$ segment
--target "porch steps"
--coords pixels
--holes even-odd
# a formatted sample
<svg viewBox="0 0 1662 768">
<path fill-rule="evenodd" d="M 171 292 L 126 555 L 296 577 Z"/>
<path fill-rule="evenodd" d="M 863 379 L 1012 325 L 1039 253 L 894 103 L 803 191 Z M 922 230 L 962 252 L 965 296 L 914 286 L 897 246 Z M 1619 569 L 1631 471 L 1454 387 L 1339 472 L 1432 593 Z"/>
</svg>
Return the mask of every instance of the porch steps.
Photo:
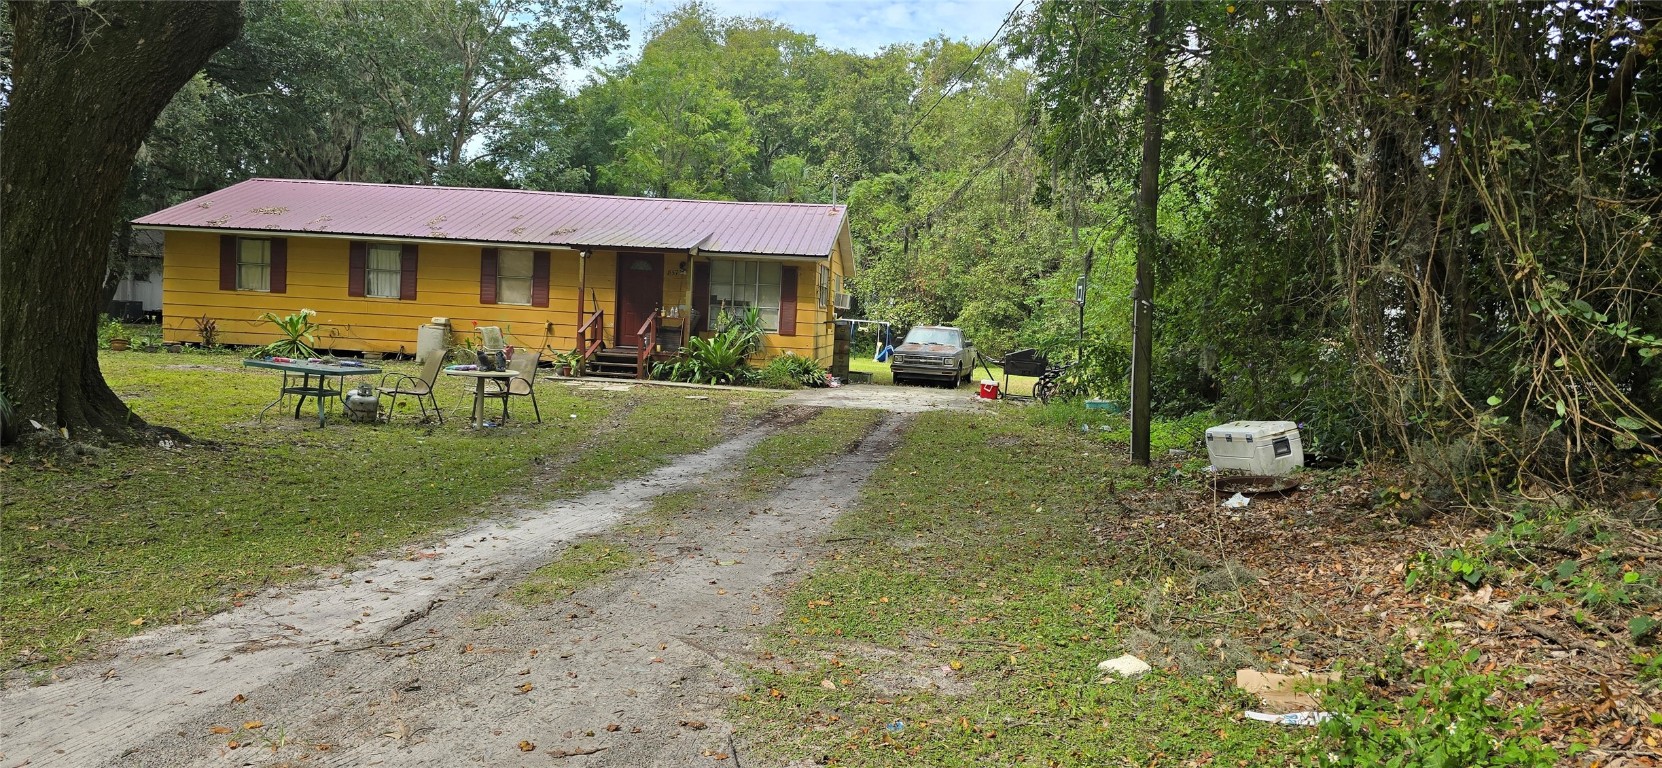
<svg viewBox="0 0 1662 768">
<path fill-rule="evenodd" d="M 600 351 L 590 358 L 584 372 L 584 376 L 619 379 L 639 379 L 641 371 L 637 362 L 637 349 L 633 347 L 612 347 Z"/>
</svg>

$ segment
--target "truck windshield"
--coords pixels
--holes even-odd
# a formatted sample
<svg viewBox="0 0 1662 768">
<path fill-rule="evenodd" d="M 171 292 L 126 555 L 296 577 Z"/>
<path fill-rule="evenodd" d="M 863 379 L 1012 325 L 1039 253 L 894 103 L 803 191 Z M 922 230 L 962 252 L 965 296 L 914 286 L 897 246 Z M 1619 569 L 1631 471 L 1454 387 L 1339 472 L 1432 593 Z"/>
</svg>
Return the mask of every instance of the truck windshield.
<svg viewBox="0 0 1662 768">
<path fill-rule="evenodd" d="M 910 330 L 904 340 L 903 344 L 941 345 L 960 346 L 961 331 L 954 329 L 919 327 Z"/>
</svg>

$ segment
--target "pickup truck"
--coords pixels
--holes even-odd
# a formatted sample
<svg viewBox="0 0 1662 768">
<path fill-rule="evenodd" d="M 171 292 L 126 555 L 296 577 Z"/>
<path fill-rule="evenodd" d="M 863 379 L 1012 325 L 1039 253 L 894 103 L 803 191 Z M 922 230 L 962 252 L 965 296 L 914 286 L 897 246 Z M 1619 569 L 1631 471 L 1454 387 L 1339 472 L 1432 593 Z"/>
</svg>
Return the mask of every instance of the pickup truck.
<svg viewBox="0 0 1662 768">
<path fill-rule="evenodd" d="M 899 384 L 909 381 L 935 381 L 954 386 L 961 381 L 968 381 L 973 373 L 973 344 L 965 339 L 962 329 L 948 326 L 916 326 L 909 331 L 901 344 L 894 348 L 890 361 L 894 383 Z"/>
</svg>

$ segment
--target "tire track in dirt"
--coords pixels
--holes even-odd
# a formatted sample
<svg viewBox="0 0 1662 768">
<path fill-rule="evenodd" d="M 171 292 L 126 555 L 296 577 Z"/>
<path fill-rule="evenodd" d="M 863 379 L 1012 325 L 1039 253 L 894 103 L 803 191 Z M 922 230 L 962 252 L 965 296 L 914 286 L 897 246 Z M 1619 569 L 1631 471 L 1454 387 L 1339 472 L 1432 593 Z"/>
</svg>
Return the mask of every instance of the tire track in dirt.
<svg viewBox="0 0 1662 768">
<path fill-rule="evenodd" d="M 492 593 L 551 558 L 567 543 L 650 506 L 654 497 L 719 479 L 777 425 L 763 425 L 711 449 L 610 489 L 470 527 L 431 550 L 385 560 L 315 587 L 278 589 L 194 627 L 157 632 L 120 643 L 112 660 L 65 670 L 63 682 L 0 692 L 0 766 L 280 765 L 302 759 L 304 765 L 548 765 L 552 754 L 598 750 L 570 760 L 581 765 L 684 765 L 730 751 L 730 728 L 716 720 L 736 679 L 720 661 L 778 616 L 782 583 L 818 548 L 818 537 L 854 500 L 863 481 L 894 446 L 905 417 L 891 415 L 849 455 L 809 473 L 758 504 L 703 514 L 654 546 L 655 559 L 601 588 L 533 609 L 517 609 Z"/>
</svg>

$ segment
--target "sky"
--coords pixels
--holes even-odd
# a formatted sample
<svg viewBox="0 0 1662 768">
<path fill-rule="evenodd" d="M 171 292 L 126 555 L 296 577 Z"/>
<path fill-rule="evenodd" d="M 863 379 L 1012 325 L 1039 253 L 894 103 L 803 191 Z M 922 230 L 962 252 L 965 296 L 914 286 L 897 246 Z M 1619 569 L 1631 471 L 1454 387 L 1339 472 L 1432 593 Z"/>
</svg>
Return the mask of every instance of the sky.
<svg viewBox="0 0 1662 768">
<path fill-rule="evenodd" d="M 766 17 L 781 22 L 800 32 L 816 36 L 823 47 L 869 54 L 896 42 L 921 42 L 942 34 L 953 39 L 969 39 L 979 46 L 995 33 L 1018 0 L 843 0 L 834 3 L 821 0 L 705 0 L 705 4 L 718 16 Z M 638 52 L 645 33 L 657 17 L 681 4 L 682 0 L 619 0 L 619 19 L 630 29 L 629 53 Z"/>
</svg>

